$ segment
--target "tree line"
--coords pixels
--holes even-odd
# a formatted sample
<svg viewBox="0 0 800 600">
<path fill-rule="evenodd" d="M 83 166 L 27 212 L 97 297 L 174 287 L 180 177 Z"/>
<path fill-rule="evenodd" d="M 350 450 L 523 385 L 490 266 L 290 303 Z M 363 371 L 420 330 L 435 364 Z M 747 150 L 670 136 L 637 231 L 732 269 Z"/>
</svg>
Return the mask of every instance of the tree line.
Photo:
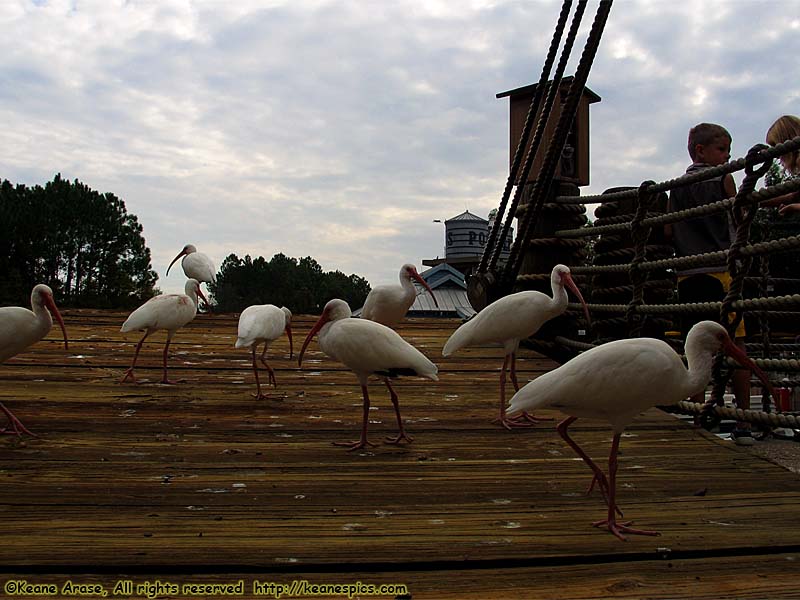
<svg viewBox="0 0 800 600">
<path fill-rule="evenodd" d="M 117 308 L 134 308 L 159 292 L 155 286 L 158 276 L 151 266 L 151 253 L 145 242 L 142 226 L 135 215 L 128 213 L 124 202 L 113 193 L 99 193 L 77 180 L 71 182 L 56 174 L 51 182 L 30 187 L 3 179 L 0 183 L 0 304 L 27 305 L 31 290 L 37 283 L 45 283 L 53 288 L 60 305 L 74 307 Z M 361 307 L 371 288 L 365 278 L 336 271 L 325 272 L 311 256 L 297 259 L 278 254 L 268 261 L 262 257 L 252 259 L 249 255 L 241 259 L 232 253 L 223 261 L 216 284 L 208 285 L 216 310 L 224 312 L 238 312 L 250 305 L 268 303 L 289 307 L 293 312 L 318 314 L 329 298 L 343 298 L 354 308 Z"/>
<path fill-rule="evenodd" d="M 223 262 L 219 270 L 216 283 L 208 284 L 215 306 L 215 312 L 238 312 L 253 304 L 270 304 L 287 307 L 295 313 L 310 314 L 320 314 L 326 302 L 333 298 L 342 298 L 354 309 L 362 306 L 371 288 L 367 280 L 357 275 L 346 275 L 338 270 L 325 272 L 311 256 L 297 259 L 278 253 L 268 261 L 262 255 L 254 259 L 247 255 L 243 258 L 231 253 Z"/>
<path fill-rule="evenodd" d="M 142 234 L 143 229 L 136 216 L 128 213 L 123 201 L 111 193 L 99 193 L 77 180 L 70 182 L 57 174 L 52 181 L 31 187 L 4 180 L 0 183 L 0 304 L 27 304 L 33 285 L 44 282 L 52 287 L 61 305 L 77 307 L 128 307 L 137 305 L 156 293 L 157 274 L 151 269 L 151 256 Z"/>
</svg>

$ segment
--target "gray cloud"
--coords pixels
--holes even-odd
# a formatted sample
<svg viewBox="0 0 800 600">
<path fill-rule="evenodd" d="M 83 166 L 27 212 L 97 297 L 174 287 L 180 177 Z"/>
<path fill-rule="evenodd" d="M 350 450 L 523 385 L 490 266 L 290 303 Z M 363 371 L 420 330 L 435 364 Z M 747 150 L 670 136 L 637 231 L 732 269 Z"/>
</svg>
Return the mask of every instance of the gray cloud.
<svg viewBox="0 0 800 600">
<path fill-rule="evenodd" d="M 483 216 L 498 203 L 508 168 L 508 106 L 494 94 L 536 81 L 560 6 L 554 2 L 234 2 L 86 2 L 5 2 L 0 5 L 0 23 L 7 32 L 0 41 L 0 119 L 4 123 L 0 157 L 0 177 L 27 184 L 43 183 L 56 172 L 120 196 L 142 223 L 163 290 L 182 290 L 181 274 L 162 277 L 167 264 L 185 243 L 192 243 L 219 263 L 229 254 L 313 256 L 326 268 L 358 273 L 375 284 L 395 280 L 399 265 L 442 254 L 442 226 L 431 222 L 469 210 Z M 685 140 L 688 127 L 703 120 L 719 122 L 732 131 L 734 156 L 743 155 L 779 114 L 799 112 L 800 84 L 796 63 L 800 24 L 793 1 L 692 3 L 691 2 L 616 2 L 588 85 L 604 99 L 592 108 L 592 184 L 584 193 L 681 174 L 687 163 Z"/>
</svg>

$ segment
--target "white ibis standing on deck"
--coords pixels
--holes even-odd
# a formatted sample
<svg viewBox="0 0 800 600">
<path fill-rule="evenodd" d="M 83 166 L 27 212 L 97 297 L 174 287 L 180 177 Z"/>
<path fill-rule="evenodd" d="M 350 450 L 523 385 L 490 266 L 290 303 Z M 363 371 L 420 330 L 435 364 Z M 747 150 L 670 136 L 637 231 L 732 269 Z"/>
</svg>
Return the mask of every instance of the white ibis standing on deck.
<svg viewBox="0 0 800 600">
<path fill-rule="evenodd" d="M 594 526 L 604 526 L 620 539 L 625 539 L 623 533 L 657 535 L 657 532 L 634 529 L 627 523 L 616 523 L 616 488 L 617 454 L 622 433 L 635 416 L 653 406 L 674 404 L 703 391 L 712 377 L 713 358 L 721 350 L 755 373 L 767 388 L 771 389 L 765 374 L 731 341 L 724 327 L 712 321 L 702 321 L 691 328 L 686 339 L 685 349 L 688 371 L 678 354 L 664 341 L 648 338 L 625 339 L 600 345 L 581 354 L 554 370 L 540 376 L 526 385 L 513 396 L 508 409 L 509 413 L 548 407 L 555 408 L 570 416 L 556 426 L 560 435 L 594 472 L 591 488 L 597 480 L 608 504 L 607 520 L 595 522 Z M 567 429 L 576 419 L 582 417 L 606 420 L 611 424 L 614 434 L 609 457 L 608 477 L 568 435 Z"/>
<path fill-rule="evenodd" d="M 370 291 L 366 299 L 361 314 L 362 318 L 376 322 L 392 328 L 396 327 L 405 316 L 417 296 L 417 290 L 412 280 L 416 280 L 430 293 L 436 307 L 438 308 L 438 303 L 432 290 L 426 281 L 417 271 L 414 265 L 406 264 L 401 267 L 399 274 L 400 285 L 378 285 Z"/>
<path fill-rule="evenodd" d="M 536 418 L 526 414 L 516 418 L 509 418 L 506 414 L 505 388 L 506 372 L 510 361 L 510 374 L 515 390 L 519 390 L 516 374 L 516 354 L 521 340 L 529 337 L 536 333 L 544 323 L 562 314 L 568 306 L 567 288 L 574 293 L 583 305 L 587 320 L 589 316 L 585 301 L 573 280 L 568 267 L 560 264 L 554 267 L 551 274 L 552 297 L 537 291 L 523 291 L 500 298 L 486 307 L 468 321 L 461 325 L 450 337 L 443 348 L 443 356 L 448 357 L 465 347 L 494 343 L 499 343 L 503 345 L 505 355 L 500 377 L 500 412 L 499 421 L 505 428 L 528 426 L 535 422 Z"/>
<path fill-rule="evenodd" d="M 37 284 L 33 289 L 31 295 L 31 310 L 16 306 L 0 308 L 0 364 L 18 354 L 47 335 L 52 327 L 54 316 L 61 328 L 64 336 L 65 349 L 69 346 L 63 319 L 53 299 L 53 293 L 50 287 L 44 284 Z M 26 433 L 34 435 L 0 402 L 0 410 L 6 415 L 9 420 L 11 428 L 0 428 L 0 433 L 16 435 Z"/>
<path fill-rule="evenodd" d="M 181 251 L 172 261 L 168 267 L 166 273 L 167 276 L 170 268 L 179 258 L 183 257 L 181 264 L 183 271 L 187 278 L 196 280 L 201 283 L 216 282 L 216 268 L 213 262 L 206 254 L 198 252 L 193 244 L 187 244 Z"/>
<path fill-rule="evenodd" d="M 154 297 L 131 313 L 120 329 L 123 333 L 138 330 L 144 330 L 145 334 L 137 344 L 132 365 L 126 372 L 121 381 L 125 382 L 129 378 L 136 382 L 134 370 L 142 344 L 149 335 L 158 330 L 163 329 L 167 330 L 167 338 L 163 353 L 163 377 L 161 382 L 167 384 L 174 383 L 167 378 L 167 366 L 168 352 L 171 340 L 177 330 L 192 321 L 196 315 L 198 302 L 198 296 L 206 300 L 200 288 L 199 282 L 194 279 L 187 279 L 185 286 L 185 294 L 165 294 Z"/>
<path fill-rule="evenodd" d="M 292 338 L 291 325 L 292 313 L 288 308 L 284 307 L 279 308 L 271 304 L 249 306 L 240 314 L 237 339 L 235 344 L 236 348 L 247 347 L 251 348 L 253 369 L 257 386 L 256 399 L 263 399 L 268 398 L 261 390 L 256 359 L 256 351 L 259 344 L 264 342 L 264 348 L 260 360 L 267 370 L 269 383 L 277 387 L 274 372 L 266 360 L 266 354 L 270 343 L 278 338 L 285 331 L 288 337 L 290 346 L 290 359 L 292 355 Z"/>
<path fill-rule="evenodd" d="M 167 277 L 171 267 L 179 258 L 183 257 L 181 264 L 183 270 L 186 277 L 190 279 L 194 279 L 201 283 L 211 283 L 216 281 L 216 267 L 211 259 L 204 253 L 197 252 L 196 247 L 188 243 L 172 261 L 168 267 L 166 273 Z M 209 306 L 207 300 L 205 305 Z"/>
<path fill-rule="evenodd" d="M 386 439 L 387 443 L 398 444 L 402 439 L 412 443 L 413 438 L 405 433 L 399 409 L 398 398 L 388 379 L 402 375 L 416 375 L 438 382 L 437 367 L 429 359 L 403 339 L 392 329 L 369 320 L 351 318 L 351 311 L 347 303 L 340 299 L 333 299 L 326 304 L 322 314 L 305 339 L 299 357 L 301 367 L 304 353 L 313 336 L 319 332 L 319 344 L 324 353 L 351 369 L 360 382 L 363 396 L 363 418 L 360 441 L 334 444 L 347 446 L 351 450 L 374 445 L 367 441 L 367 432 L 370 402 L 367 388 L 369 376 L 373 374 L 383 377 L 389 391 L 396 415 L 399 431 L 396 437 Z"/>
</svg>

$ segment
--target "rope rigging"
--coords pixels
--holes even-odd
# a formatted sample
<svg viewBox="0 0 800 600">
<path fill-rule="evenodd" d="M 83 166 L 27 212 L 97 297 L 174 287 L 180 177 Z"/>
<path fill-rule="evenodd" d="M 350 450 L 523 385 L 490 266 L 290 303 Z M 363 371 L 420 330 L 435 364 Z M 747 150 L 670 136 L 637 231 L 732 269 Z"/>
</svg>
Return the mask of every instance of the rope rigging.
<svg viewBox="0 0 800 600">
<path fill-rule="evenodd" d="M 800 319 L 800 285 L 800 279 L 770 274 L 770 258 L 777 254 L 800 250 L 800 234 L 752 241 L 750 231 L 760 203 L 800 190 L 800 177 L 756 191 L 756 185 L 777 158 L 800 149 L 800 136 L 770 147 L 758 143 L 742 158 L 661 182 L 645 181 L 635 188 L 615 188 L 603 194 L 583 196 L 565 191 L 556 172 L 565 155 L 565 149 L 613 1 L 601 0 L 572 79 L 563 77 L 588 2 L 578 0 L 554 73 L 550 76 L 572 6 L 572 0 L 564 0 L 539 80 L 533 91 L 495 219 L 475 272 L 468 280 L 468 298 L 476 311 L 516 289 L 546 286 L 551 274 L 530 257 L 550 254 L 550 268 L 559 261 L 569 265 L 573 275 L 587 283 L 591 292 L 590 311 L 601 316 L 590 325 L 581 321 L 579 304 L 569 303 L 567 314 L 588 333 L 583 341 L 559 334 L 529 339 L 528 345 L 560 361 L 609 340 L 646 335 L 664 338 L 680 351 L 683 340 L 665 335 L 681 315 L 703 315 L 724 325 L 731 334 L 742 319 L 753 317 L 761 336 L 758 344 L 749 339 L 747 347 L 758 356 L 753 359 L 764 370 L 783 374 L 782 387 L 796 387 L 800 378 L 787 375 L 800 370 L 800 346 L 780 338 L 780 323 Z M 665 225 L 728 212 L 736 231 L 727 250 L 676 257 L 671 243 L 661 236 Z M 732 409 L 723 405 L 724 392 L 736 363 L 719 355 L 715 363 L 711 400 L 704 405 L 684 402 L 675 409 L 709 418 L 733 418 L 772 427 L 800 428 L 795 416 L 770 412 L 771 402 L 766 389 L 763 396 L 764 412 Z M 674 300 L 676 271 L 724 264 L 732 280 L 723 300 L 716 302 L 679 303 Z M 744 170 L 745 176 L 734 197 L 670 213 L 666 207 L 667 191 Z M 519 225 L 505 265 L 499 265 L 500 254 L 515 217 Z M 595 205 L 595 224 L 586 224 L 586 205 Z M 530 174 L 535 159 L 539 162 L 538 173 Z M 572 257 L 570 262 L 553 258 L 564 255 Z M 560 94 L 560 110 L 553 109 Z"/>
</svg>

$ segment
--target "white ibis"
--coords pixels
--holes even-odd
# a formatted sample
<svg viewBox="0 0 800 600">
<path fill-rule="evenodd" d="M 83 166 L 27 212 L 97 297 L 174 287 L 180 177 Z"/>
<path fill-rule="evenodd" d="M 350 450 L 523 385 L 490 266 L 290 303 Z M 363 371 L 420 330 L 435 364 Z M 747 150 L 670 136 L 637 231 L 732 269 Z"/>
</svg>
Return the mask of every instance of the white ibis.
<svg viewBox="0 0 800 600">
<path fill-rule="evenodd" d="M 125 382 L 129 378 L 136 382 L 134 371 L 141 347 L 146 338 L 155 331 L 163 329 L 167 330 L 167 338 L 163 353 L 163 374 L 162 383 L 168 384 L 174 383 L 167 378 L 167 362 L 169 346 L 172 338 L 177 330 L 192 321 L 196 315 L 198 302 L 198 296 L 206 300 L 200 288 L 199 282 L 194 279 L 187 279 L 185 286 L 185 294 L 165 294 L 154 297 L 131 313 L 120 329 L 123 333 L 138 330 L 142 330 L 146 332 L 137 345 L 132 365 L 126 372 L 121 381 Z"/>
<path fill-rule="evenodd" d="M 568 303 L 567 288 L 574 293 L 583 305 L 588 321 L 589 317 L 585 301 L 571 276 L 569 268 L 559 264 L 554 267 L 551 274 L 552 297 L 537 291 L 523 291 L 503 297 L 490 304 L 468 321 L 461 325 L 450 337 L 443 348 L 443 356 L 447 358 L 462 348 L 486 344 L 502 344 L 504 351 L 504 360 L 500 377 L 500 410 L 499 421 L 505 428 L 529 426 L 538 419 L 526 414 L 516 418 L 509 418 L 506 414 L 505 386 L 506 372 L 510 361 L 510 376 L 515 390 L 519 390 L 516 374 L 516 354 L 520 341 L 533 335 L 549 320 L 560 315 L 566 310 Z"/>
<path fill-rule="evenodd" d="M 216 268 L 212 260 L 204 253 L 197 252 L 196 247 L 191 244 L 187 244 L 175 258 L 171 262 L 166 271 L 167 276 L 170 268 L 179 258 L 183 257 L 181 264 L 183 271 L 187 278 L 196 280 L 202 283 L 216 282 Z"/>
<path fill-rule="evenodd" d="M 406 264 L 401 267 L 399 274 L 400 285 L 378 285 L 370 291 L 366 299 L 361 314 L 362 318 L 376 322 L 392 328 L 396 327 L 405 316 L 417 296 L 417 290 L 412 280 L 416 280 L 430 293 L 437 308 L 438 303 L 432 290 L 426 281 L 417 271 L 414 265 Z"/>
<path fill-rule="evenodd" d="M 288 337 L 290 346 L 290 359 L 292 355 L 292 338 L 291 325 L 292 313 L 288 308 L 284 307 L 279 308 L 271 304 L 249 306 L 241 313 L 238 324 L 238 334 L 235 346 L 237 348 L 249 347 L 251 349 L 253 369 L 257 386 L 256 399 L 263 399 L 268 398 L 261 391 L 256 360 L 256 351 L 259 344 L 264 342 L 264 349 L 259 359 L 268 371 L 269 383 L 277 387 L 274 372 L 266 360 L 266 354 L 270 343 L 278 338 L 285 331 Z"/>
<path fill-rule="evenodd" d="M 188 243 L 172 261 L 168 267 L 166 273 L 167 277 L 171 267 L 179 258 L 183 257 L 181 264 L 183 270 L 186 277 L 190 279 L 194 279 L 201 283 L 208 283 L 216 281 L 216 268 L 212 260 L 204 253 L 197 252 L 196 247 Z M 207 309 L 210 308 L 206 300 Z"/>
<path fill-rule="evenodd" d="M 513 396 L 508 409 L 509 413 L 548 407 L 555 408 L 569 416 L 557 426 L 558 433 L 595 473 L 590 490 L 597 480 L 608 504 L 607 520 L 595 522 L 593 526 L 605 526 L 612 533 L 624 541 L 623 533 L 657 535 L 657 532 L 634 529 L 627 523 L 616 523 L 616 488 L 617 454 L 622 433 L 635 416 L 652 406 L 673 404 L 704 391 L 712 376 L 713 358 L 721 350 L 755 373 L 767 388 L 771 390 L 765 374 L 731 341 L 724 327 L 712 321 L 703 321 L 692 327 L 687 336 L 685 347 L 688 371 L 677 353 L 664 341 L 648 338 L 633 338 L 606 343 L 584 352 L 558 368 L 540 376 L 526 385 Z M 606 420 L 611 424 L 614 434 L 609 457 L 608 477 L 568 435 L 567 429 L 576 419 L 582 417 Z"/>
<path fill-rule="evenodd" d="M 375 445 L 367 441 L 367 432 L 370 402 L 367 386 L 369 376 L 373 374 L 383 377 L 395 410 L 399 433 L 396 437 L 386 439 L 387 443 L 398 444 L 402 439 L 411 443 L 414 439 L 405 432 L 399 410 L 398 397 L 388 379 L 402 375 L 416 375 L 438 382 L 437 367 L 429 359 L 403 339 L 393 330 L 383 325 L 368 320 L 351 318 L 351 311 L 347 303 L 340 299 L 333 299 L 326 304 L 322 314 L 305 339 L 299 357 L 300 367 L 305 350 L 315 334 L 319 333 L 319 344 L 324 353 L 351 369 L 360 382 L 363 396 L 363 418 L 360 441 L 337 443 L 353 450 Z"/>
<path fill-rule="evenodd" d="M 50 287 L 44 284 L 37 284 L 33 289 L 31 295 L 31 310 L 16 306 L 0 308 L 0 364 L 42 339 L 48 334 L 52 327 L 54 316 L 61 328 L 64 336 L 65 348 L 68 348 L 67 334 L 62 317 L 53 299 L 53 293 Z M 0 433 L 16 435 L 23 433 L 33 435 L 10 410 L 0 403 L 0 409 L 9 420 L 12 429 L 6 428 L 0 429 Z"/>
</svg>

